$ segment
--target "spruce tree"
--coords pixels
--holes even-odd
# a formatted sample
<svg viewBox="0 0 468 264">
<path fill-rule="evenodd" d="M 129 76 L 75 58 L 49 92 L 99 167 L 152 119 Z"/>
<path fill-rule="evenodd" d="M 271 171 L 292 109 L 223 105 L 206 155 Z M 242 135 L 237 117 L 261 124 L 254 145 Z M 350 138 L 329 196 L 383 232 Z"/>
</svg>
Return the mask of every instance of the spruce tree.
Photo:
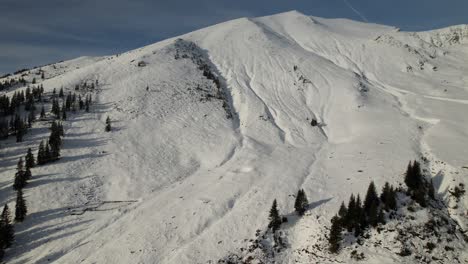
<svg viewBox="0 0 468 264">
<path fill-rule="evenodd" d="M 378 206 L 379 200 L 378 196 L 377 194 L 375 185 L 373 181 L 370 182 L 366 195 L 364 203 L 364 209 L 366 213 L 369 213 L 370 209 L 371 208 L 373 203 L 377 203 Z"/>
<path fill-rule="evenodd" d="M 66 120 L 67 119 L 66 110 L 65 108 L 62 108 L 62 120 Z"/>
<path fill-rule="evenodd" d="M 354 226 L 355 236 L 360 236 L 358 235 L 362 234 L 362 230 L 366 228 L 367 226 L 367 224 L 365 212 L 361 202 L 361 199 L 359 193 L 356 198 L 356 207 L 355 205 L 356 214 L 354 222 Z"/>
<path fill-rule="evenodd" d="M 308 205 L 308 201 L 305 193 L 303 189 L 300 189 L 297 194 L 294 206 L 297 213 L 301 216 L 305 213 L 306 210 Z"/>
<path fill-rule="evenodd" d="M 343 220 L 347 218 L 346 217 L 348 210 L 345 205 L 343 201 L 339 209 L 338 214 L 338 215 L 342 221 Z"/>
<path fill-rule="evenodd" d="M 27 213 L 27 209 L 25 201 L 23 195 L 22 189 L 19 189 L 17 192 L 16 206 L 15 209 L 15 221 L 20 222 L 22 222 L 24 219 Z"/>
<path fill-rule="evenodd" d="M 40 165 L 44 164 L 45 162 L 45 150 L 44 143 L 45 142 L 41 141 L 38 149 L 37 160 L 37 164 Z"/>
<path fill-rule="evenodd" d="M 106 132 L 110 132 L 111 130 L 111 121 L 109 117 L 109 115 L 106 119 L 106 123 L 105 130 Z"/>
<path fill-rule="evenodd" d="M 281 218 L 280 217 L 279 212 L 277 208 L 277 203 L 276 198 L 273 202 L 272 206 L 269 213 L 269 219 L 270 221 L 268 227 L 272 229 L 273 232 L 275 232 L 280 226 L 282 222 Z"/>
<path fill-rule="evenodd" d="M 11 222 L 11 214 L 7 204 L 5 204 L 0 219 L 0 239 L 1 243 L 4 248 L 7 248 L 11 246 L 14 240 L 14 228 Z"/>
<path fill-rule="evenodd" d="M 17 164 L 17 171 L 15 174 L 14 182 L 13 187 L 16 190 L 23 189 L 26 184 L 26 180 L 25 173 L 23 165 L 23 161 L 21 157 Z"/>
<path fill-rule="evenodd" d="M 64 97 L 63 87 L 62 86 L 59 92 L 59 97 L 62 97 L 60 98 Z"/>
<path fill-rule="evenodd" d="M 31 148 L 28 148 L 27 155 L 26 153 L 25 160 L 25 164 L 26 168 L 33 168 L 35 165 L 35 161 L 34 156 L 32 152 Z"/>
<path fill-rule="evenodd" d="M 45 117 L 45 110 L 44 106 L 42 106 L 40 116 L 41 119 L 44 119 Z"/>
<path fill-rule="evenodd" d="M 338 216 L 334 216 L 331 220 L 332 225 L 331 226 L 329 235 L 328 239 L 329 245 L 329 251 L 332 253 L 336 253 L 339 251 L 340 247 L 340 243 L 342 239 L 341 234 L 342 229 L 339 217 Z"/>
<path fill-rule="evenodd" d="M 346 227 L 348 232 L 350 232 L 353 228 L 355 224 L 356 218 L 357 220 L 356 209 L 356 201 L 353 193 L 351 196 L 348 203 L 348 208 L 346 217 L 344 222 L 345 222 L 344 226 Z"/>
<path fill-rule="evenodd" d="M 32 175 L 30 170 L 27 166 L 24 173 L 24 178 L 26 182 L 32 178 Z"/>
<path fill-rule="evenodd" d="M 386 210 L 396 210 L 397 205 L 396 202 L 396 194 L 392 186 L 387 182 L 386 182 L 382 190 L 382 192 L 380 198 L 382 202 L 385 209 Z"/>
</svg>

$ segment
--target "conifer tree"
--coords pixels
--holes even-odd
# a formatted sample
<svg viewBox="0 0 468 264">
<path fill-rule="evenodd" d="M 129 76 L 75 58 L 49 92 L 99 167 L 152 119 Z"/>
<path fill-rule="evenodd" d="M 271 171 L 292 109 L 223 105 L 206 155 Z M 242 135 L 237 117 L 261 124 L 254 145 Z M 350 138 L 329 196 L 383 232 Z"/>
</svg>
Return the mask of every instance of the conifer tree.
<svg viewBox="0 0 468 264">
<path fill-rule="evenodd" d="M 27 208 L 26 203 L 24 199 L 22 189 L 19 189 L 17 192 L 16 206 L 15 209 L 15 221 L 20 222 L 24 221 L 24 219 L 27 213 Z"/>
<path fill-rule="evenodd" d="M 23 162 L 22 158 L 21 157 L 17 164 L 17 171 L 15 174 L 14 182 L 13 187 L 16 190 L 23 189 L 26 184 L 26 180 Z"/>
<path fill-rule="evenodd" d="M 342 239 L 341 234 L 342 229 L 339 217 L 338 216 L 334 216 L 331 220 L 332 225 L 331 226 L 329 235 L 328 239 L 329 245 L 329 251 L 332 253 L 336 253 L 338 252 L 340 248 L 340 244 Z"/>
<path fill-rule="evenodd" d="M 30 170 L 27 166 L 25 169 L 24 176 L 26 182 L 32 178 L 32 175 Z"/>
<path fill-rule="evenodd" d="M 268 227 L 272 229 L 273 232 L 275 232 L 280 226 L 282 222 L 280 217 L 279 212 L 277 208 L 277 203 L 276 198 L 273 202 L 271 209 L 270 208 L 269 219 L 270 221 Z"/>
<path fill-rule="evenodd" d="M 11 222 L 11 214 L 9 208 L 7 204 L 5 204 L 2 213 L 0 217 L 0 241 L 3 248 L 7 248 L 11 246 L 14 240 L 14 228 Z"/>
<path fill-rule="evenodd" d="M 345 205 L 343 201 L 339 209 L 338 214 L 338 215 L 342 221 L 343 220 L 347 218 L 346 217 L 348 210 Z"/>
<path fill-rule="evenodd" d="M 52 157 L 51 154 L 51 152 L 49 146 L 49 142 L 47 141 L 45 145 L 44 154 L 44 163 L 46 163 L 50 161 Z"/>
<path fill-rule="evenodd" d="M 355 208 L 356 212 L 356 217 L 354 225 L 355 235 L 356 236 L 358 236 L 363 232 L 361 231 L 367 227 L 367 223 L 365 214 L 364 209 L 362 205 L 360 195 L 358 194 L 356 198 L 356 204 Z"/>
<path fill-rule="evenodd" d="M 62 86 L 59 92 L 59 96 L 60 98 L 64 97 L 63 87 Z"/>
<path fill-rule="evenodd" d="M 45 110 L 44 106 L 42 106 L 40 116 L 41 119 L 44 119 L 45 117 Z"/>
<path fill-rule="evenodd" d="M 378 196 L 377 194 L 375 185 L 373 181 L 370 182 L 366 195 L 364 203 L 364 209 L 366 213 L 369 213 L 369 211 L 373 203 L 377 203 L 378 206 L 379 200 Z"/>
<path fill-rule="evenodd" d="M 301 216 L 305 213 L 306 210 L 308 205 L 308 201 L 305 193 L 303 189 L 300 189 L 297 194 L 294 206 L 297 213 Z"/>
<path fill-rule="evenodd" d="M 33 168 L 35 165 L 35 161 L 34 156 L 32 152 L 31 148 L 28 148 L 27 155 L 26 153 L 25 160 L 25 164 L 26 168 Z"/>
<path fill-rule="evenodd" d="M 386 182 L 382 190 L 382 192 L 380 198 L 382 202 L 385 209 L 388 210 L 396 210 L 397 205 L 396 202 L 396 194 L 392 186 L 387 182 Z"/>
<path fill-rule="evenodd" d="M 66 109 L 64 108 L 62 108 L 62 120 L 66 120 L 67 116 L 66 113 Z"/>
<path fill-rule="evenodd" d="M 106 120 L 106 125 L 105 130 L 106 132 L 110 132 L 111 130 L 111 121 L 109 117 L 107 117 Z"/>
<path fill-rule="evenodd" d="M 37 160 L 37 164 L 40 165 L 44 164 L 45 162 L 45 150 L 44 143 L 45 142 L 41 141 L 38 149 Z"/>
<path fill-rule="evenodd" d="M 348 232 L 350 232 L 353 228 L 355 224 L 357 217 L 356 212 L 357 214 L 356 205 L 356 201 L 353 193 L 351 196 L 348 203 L 348 208 L 346 217 L 344 223 L 345 221 L 345 227 L 346 227 Z"/>
</svg>

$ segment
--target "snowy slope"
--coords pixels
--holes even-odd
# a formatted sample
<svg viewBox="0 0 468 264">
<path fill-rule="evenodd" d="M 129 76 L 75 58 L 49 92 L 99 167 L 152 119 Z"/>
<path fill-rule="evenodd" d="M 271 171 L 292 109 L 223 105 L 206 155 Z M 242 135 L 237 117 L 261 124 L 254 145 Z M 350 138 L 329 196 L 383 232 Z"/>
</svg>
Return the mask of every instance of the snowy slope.
<svg viewBox="0 0 468 264">
<path fill-rule="evenodd" d="M 296 258 L 294 249 L 305 247 L 314 233 L 329 222 L 341 202 L 352 193 L 363 193 L 372 179 L 380 189 L 386 180 L 397 185 L 409 159 L 428 158 L 424 166 L 433 177 L 442 198 L 451 200 L 447 190 L 459 183 L 467 184 L 468 146 L 468 64 L 468 26 L 461 26 L 426 32 L 401 32 L 395 28 L 346 20 L 310 17 L 294 11 L 261 18 L 243 18 L 216 25 L 119 55 L 97 58 L 83 58 L 44 67 L 47 79 L 42 82 L 47 93 L 62 86 L 70 91 L 84 81 L 100 80 L 91 113 L 71 114 L 65 125 L 65 142 L 61 161 L 31 170 L 35 177 L 25 191 L 30 213 L 25 222 L 16 226 L 17 242 L 7 253 L 8 262 L 18 263 L 203 263 L 214 261 L 243 246 L 256 230 L 266 228 L 268 211 L 273 199 L 277 199 L 282 214 L 292 215 L 294 194 L 303 187 L 311 204 L 308 215 L 286 226 L 291 250 L 281 256 L 281 263 L 309 262 L 307 258 Z M 11 185 L 17 159 L 47 135 L 47 124 L 38 122 L 22 144 L 13 143 L 13 139 L 1 141 L 0 162 L 1 199 L 14 205 Z M 450 213 L 466 231 L 468 201 L 465 197 Z M 207 66 L 219 81 L 219 85 L 203 76 L 200 63 Z M 114 132 L 104 133 L 104 120 L 108 115 L 114 122 Z M 398 263 L 400 259 L 381 257 L 387 263 Z M 318 119 L 319 127 L 310 126 L 311 118 Z"/>
</svg>

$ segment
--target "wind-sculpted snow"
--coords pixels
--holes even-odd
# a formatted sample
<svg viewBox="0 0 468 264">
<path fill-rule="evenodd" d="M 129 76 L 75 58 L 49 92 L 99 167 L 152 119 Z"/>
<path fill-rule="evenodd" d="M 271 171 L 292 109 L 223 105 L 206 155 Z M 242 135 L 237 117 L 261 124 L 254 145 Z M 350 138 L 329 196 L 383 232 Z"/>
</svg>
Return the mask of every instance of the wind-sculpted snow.
<svg viewBox="0 0 468 264">
<path fill-rule="evenodd" d="M 268 212 L 273 199 L 277 199 L 280 212 L 290 220 L 282 229 L 288 248 L 275 256 L 278 263 L 310 263 L 297 253 L 314 241 L 314 234 L 329 224 L 339 205 L 353 193 L 363 193 L 372 179 L 380 190 L 386 180 L 397 186 L 410 159 L 423 160 L 423 167 L 433 178 L 440 197 L 451 202 L 448 212 L 466 230 L 468 199 L 453 202 L 449 190 L 459 183 L 467 183 L 468 118 L 466 114 L 468 98 L 468 47 L 466 41 L 466 26 L 416 33 L 401 32 L 394 28 L 339 19 L 326 19 L 306 16 L 296 11 L 260 18 L 243 18 L 216 25 L 121 54 L 98 58 L 84 58 L 42 67 L 48 77 L 39 81 L 48 93 L 63 86 L 66 91 L 73 91 L 76 84 L 99 80 L 90 113 L 71 113 L 65 124 L 65 135 L 61 161 L 32 169 L 33 179 L 25 191 L 29 212 L 25 222 L 16 225 L 17 240 L 6 256 L 8 263 L 208 263 L 212 263 L 246 246 L 246 241 L 266 229 Z M 16 163 L 30 145 L 36 153 L 39 140 L 46 137 L 48 124 L 37 122 L 24 143 L 14 143 L 12 139 L 0 142 L 2 201 L 12 203 L 13 193 L 11 184 Z M 294 196 L 299 188 L 304 189 L 312 206 L 303 218 L 297 218 L 293 212 Z M 399 263 L 402 258 L 383 254 L 380 260 L 386 263 Z M 104 132 L 104 121 L 108 115 L 113 121 L 113 132 Z M 36 70 L 31 70 L 28 81 Z"/>
</svg>

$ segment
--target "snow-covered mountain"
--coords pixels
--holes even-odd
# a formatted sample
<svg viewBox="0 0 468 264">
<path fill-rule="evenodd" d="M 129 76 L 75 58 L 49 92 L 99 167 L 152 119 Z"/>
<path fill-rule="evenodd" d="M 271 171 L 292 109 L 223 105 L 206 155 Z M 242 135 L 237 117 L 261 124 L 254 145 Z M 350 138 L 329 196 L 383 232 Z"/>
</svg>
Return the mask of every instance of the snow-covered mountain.
<svg viewBox="0 0 468 264">
<path fill-rule="evenodd" d="M 276 263 L 311 263 L 310 255 L 297 253 L 315 242 L 317 235 L 323 233 L 342 201 L 347 201 L 352 192 L 364 194 L 370 181 L 374 181 L 380 191 L 386 181 L 398 186 L 409 160 L 420 160 L 427 175 L 431 175 L 439 197 L 449 205 L 448 213 L 464 231 L 468 228 L 468 199 L 464 196 L 456 202 L 450 192 L 456 185 L 468 183 L 468 24 L 424 32 L 403 32 L 396 28 L 341 19 L 322 19 L 294 11 L 261 18 L 243 18 L 219 24 L 118 55 L 95 58 L 86 57 L 41 67 L 46 79 L 41 80 L 35 68 L 22 76 L 29 82 L 34 76 L 49 95 L 54 88 L 74 92 L 76 85 L 98 81 L 90 113 L 70 113 L 64 124 L 65 134 L 60 161 L 32 169 L 33 178 L 24 191 L 29 213 L 25 221 L 15 225 L 16 241 L 5 257 L 8 263 L 204 263 L 213 263 L 243 246 L 268 224 L 268 212 L 273 199 L 277 199 L 281 214 L 288 216 L 288 223 L 282 228 L 288 238 L 288 248 L 277 256 Z M 15 143 L 13 139 L 0 141 L 0 200 L 14 208 L 14 192 L 11 186 L 17 161 L 31 146 L 35 154 L 40 140 L 48 136 L 48 122 L 36 122 L 23 143 Z M 368 251 L 362 263 L 413 263 L 414 259 L 407 259 L 387 253 Z M 304 188 L 311 205 L 303 218 L 294 218 L 294 196 L 299 188 Z M 113 132 L 104 132 L 104 121 L 108 115 L 113 121 Z M 23 87 L 2 91 L 9 96 Z M 467 263 L 468 256 L 461 253 L 460 263 Z M 311 120 L 317 120 L 318 126 L 311 126 Z M 15 74 L 0 81 L 19 77 Z"/>
</svg>

